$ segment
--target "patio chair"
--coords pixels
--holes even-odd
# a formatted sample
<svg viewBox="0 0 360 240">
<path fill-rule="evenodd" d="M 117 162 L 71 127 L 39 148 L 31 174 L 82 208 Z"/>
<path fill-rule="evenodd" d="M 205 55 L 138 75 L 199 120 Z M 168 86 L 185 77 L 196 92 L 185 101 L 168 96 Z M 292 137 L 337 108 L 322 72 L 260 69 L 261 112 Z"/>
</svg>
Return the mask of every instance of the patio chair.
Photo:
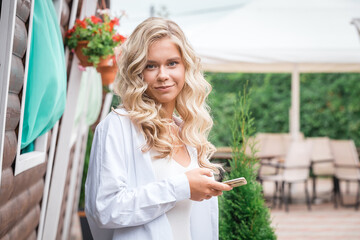
<svg viewBox="0 0 360 240">
<path fill-rule="evenodd" d="M 312 146 L 311 157 L 311 168 L 313 188 L 312 202 L 314 202 L 317 197 L 316 188 L 317 178 L 321 176 L 322 177 L 334 177 L 334 167 L 333 156 L 331 150 L 330 143 L 330 139 L 327 137 L 312 137 L 307 139 Z"/>
<path fill-rule="evenodd" d="M 304 187 L 307 205 L 308 209 L 311 210 L 311 204 L 309 195 L 307 187 L 307 181 L 309 176 L 310 160 L 310 154 L 311 146 L 308 141 L 300 140 L 291 143 L 286 155 L 284 162 L 281 164 L 277 164 L 276 168 L 278 167 L 284 170 L 276 175 L 261 176 L 262 181 L 271 181 L 275 183 L 275 186 L 273 198 L 273 207 L 277 206 L 276 205 L 276 199 L 280 197 L 280 203 L 279 205 L 281 209 L 283 201 L 285 204 L 285 210 L 288 211 L 288 204 L 291 198 L 291 190 L 292 184 L 304 182 Z M 286 187 L 287 185 L 287 193 L 285 193 Z"/>
<path fill-rule="evenodd" d="M 274 133 L 258 133 L 255 139 L 257 142 L 256 149 L 257 147 L 258 151 L 255 155 L 259 160 L 258 178 L 261 184 L 261 176 L 275 175 L 280 171 L 275 163 L 285 156 L 286 151 L 284 147 L 282 135 Z"/>
<path fill-rule="evenodd" d="M 291 142 L 291 138 L 290 134 L 286 133 L 259 133 L 256 135 L 256 139 L 259 143 L 256 147 L 260 150 L 255 156 L 260 159 L 260 164 L 258 174 L 258 178 L 261 184 L 262 176 L 275 175 L 281 172 L 283 169 L 276 167 L 279 166 L 275 163 L 283 162 L 288 149 Z M 301 139 L 303 139 L 303 135 L 301 135 Z"/>
<path fill-rule="evenodd" d="M 331 140 L 331 147 L 334 158 L 335 174 L 334 178 L 335 182 L 334 188 L 335 192 L 334 203 L 335 208 L 337 208 L 338 198 L 340 201 L 340 205 L 345 206 L 355 206 L 355 209 L 358 210 L 360 203 L 360 171 L 359 158 L 354 142 L 351 140 Z M 358 189 L 355 202 L 354 204 L 344 204 L 342 193 L 340 187 L 340 183 L 343 181 L 348 182 L 358 182 Z"/>
</svg>

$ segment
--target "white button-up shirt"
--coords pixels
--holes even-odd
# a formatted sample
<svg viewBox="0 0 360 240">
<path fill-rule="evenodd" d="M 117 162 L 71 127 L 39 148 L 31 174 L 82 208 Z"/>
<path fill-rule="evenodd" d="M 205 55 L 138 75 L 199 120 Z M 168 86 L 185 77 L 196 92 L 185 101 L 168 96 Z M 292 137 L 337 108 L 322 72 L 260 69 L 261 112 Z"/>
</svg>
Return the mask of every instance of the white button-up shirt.
<svg viewBox="0 0 360 240">
<path fill-rule="evenodd" d="M 169 240 L 173 239 L 171 228 L 165 213 L 173 207 L 177 201 L 190 198 L 190 189 L 188 180 L 185 174 L 176 175 L 161 181 L 156 181 L 149 152 L 143 153 L 140 149 L 146 144 L 145 139 L 141 132 L 137 129 L 126 115 L 127 113 L 123 108 L 117 110 L 124 117 L 112 112 L 97 126 L 94 136 L 85 188 L 85 211 L 94 239 L 104 240 L 108 239 L 145 240 L 149 239 L 160 240 Z M 191 211 L 190 227 L 192 240 L 213 240 L 218 239 L 218 212 L 217 197 L 199 202 L 194 201 Z M 195 153 L 196 149 L 192 148 Z"/>
</svg>

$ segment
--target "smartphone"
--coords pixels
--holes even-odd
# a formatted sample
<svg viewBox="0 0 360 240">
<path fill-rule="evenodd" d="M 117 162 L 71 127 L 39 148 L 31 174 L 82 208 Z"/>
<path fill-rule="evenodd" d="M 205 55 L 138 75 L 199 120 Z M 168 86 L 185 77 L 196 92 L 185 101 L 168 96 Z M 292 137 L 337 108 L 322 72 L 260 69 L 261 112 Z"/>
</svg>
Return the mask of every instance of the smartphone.
<svg viewBox="0 0 360 240">
<path fill-rule="evenodd" d="M 248 184 L 247 183 L 246 179 L 243 177 L 238 178 L 230 180 L 225 181 L 221 182 L 229 185 L 232 187 L 236 187 L 244 185 Z"/>
</svg>

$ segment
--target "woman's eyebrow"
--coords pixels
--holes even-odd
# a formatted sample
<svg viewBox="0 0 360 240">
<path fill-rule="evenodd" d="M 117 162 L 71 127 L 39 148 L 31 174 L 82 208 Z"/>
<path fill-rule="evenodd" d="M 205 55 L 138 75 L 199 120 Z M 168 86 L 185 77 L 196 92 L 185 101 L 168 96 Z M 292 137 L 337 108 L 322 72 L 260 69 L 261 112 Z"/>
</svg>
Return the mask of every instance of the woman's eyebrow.
<svg viewBox="0 0 360 240">
<path fill-rule="evenodd" d="M 180 61 L 181 59 L 181 57 L 174 57 L 167 60 L 168 61 Z"/>
<path fill-rule="evenodd" d="M 174 57 L 170 58 L 166 60 L 167 62 L 174 61 L 180 61 L 181 59 L 181 57 Z M 157 63 L 157 61 L 149 59 L 148 61 L 147 59 L 147 64 L 152 64 Z"/>
</svg>

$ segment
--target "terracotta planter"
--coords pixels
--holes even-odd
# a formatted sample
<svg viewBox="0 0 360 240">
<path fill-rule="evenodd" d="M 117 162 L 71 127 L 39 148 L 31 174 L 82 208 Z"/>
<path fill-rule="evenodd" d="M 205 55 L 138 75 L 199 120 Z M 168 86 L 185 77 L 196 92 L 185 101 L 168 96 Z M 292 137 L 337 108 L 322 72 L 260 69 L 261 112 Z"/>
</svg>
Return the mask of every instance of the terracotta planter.
<svg viewBox="0 0 360 240">
<path fill-rule="evenodd" d="M 78 41 L 78 44 L 76 48 L 75 49 L 75 53 L 77 56 L 80 62 L 80 65 L 85 66 L 83 67 L 89 66 L 93 66 L 93 63 L 89 62 L 88 61 L 88 56 L 85 56 L 82 51 L 82 50 L 85 46 L 86 48 L 89 41 Z"/>
<path fill-rule="evenodd" d="M 99 73 L 101 74 L 102 82 L 103 85 L 109 85 L 114 82 L 118 69 L 116 64 L 112 66 L 99 66 L 96 68 Z"/>
<path fill-rule="evenodd" d="M 111 55 L 107 56 L 107 57 L 103 59 L 104 58 L 100 57 L 100 61 L 97 65 L 98 67 L 107 66 L 111 66 L 112 64 L 112 56 Z"/>
</svg>

